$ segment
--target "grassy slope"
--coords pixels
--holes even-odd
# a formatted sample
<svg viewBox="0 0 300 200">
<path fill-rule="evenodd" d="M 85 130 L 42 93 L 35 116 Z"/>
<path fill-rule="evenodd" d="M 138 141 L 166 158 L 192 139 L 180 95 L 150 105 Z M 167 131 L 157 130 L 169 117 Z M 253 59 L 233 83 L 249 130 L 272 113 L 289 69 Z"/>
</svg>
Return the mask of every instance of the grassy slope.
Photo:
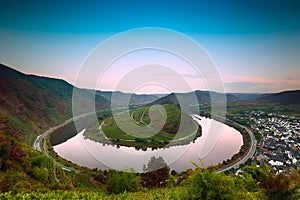
<svg viewBox="0 0 300 200">
<path fill-rule="evenodd" d="M 0 64 L 0 191 L 4 191 L 17 189 L 22 190 L 33 190 L 37 188 L 52 187 L 66 184 L 70 186 L 71 181 L 66 183 L 58 178 L 56 173 L 52 172 L 56 167 L 45 164 L 45 166 L 36 166 L 35 157 L 44 156 L 38 153 L 34 153 L 32 149 L 32 145 L 37 135 L 52 126 L 60 123 L 66 119 L 71 117 L 71 101 L 73 86 L 62 80 L 26 75 L 17 71 Z M 43 181 L 39 179 L 37 174 L 42 175 L 44 171 L 48 173 L 48 179 L 43 186 Z M 39 172 L 35 167 L 42 168 Z"/>
<path fill-rule="evenodd" d="M 143 147 L 157 147 L 164 146 L 170 142 L 177 134 L 177 140 L 193 134 L 198 127 L 198 125 L 187 114 L 183 114 L 183 123 L 190 124 L 189 128 L 184 130 L 179 133 L 182 135 L 179 135 L 178 130 L 180 124 L 181 116 L 181 112 L 179 107 L 175 105 L 169 104 L 164 105 L 167 115 L 166 122 L 161 131 L 155 135 L 147 137 L 146 132 L 139 132 L 134 130 L 134 127 L 129 127 L 128 123 L 125 120 L 123 125 L 127 126 L 128 129 L 132 129 L 136 135 L 144 136 L 142 138 L 127 134 L 122 130 L 121 130 L 112 117 L 106 118 L 103 123 L 103 127 L 102 129 L 106 137 L 110 139 L 115 144 L 128 146 Z M 150 123 L 149 108 L 148 106 L 146 107 L 141 107 L 130 111 L 132 118 L 137 126 L 146 126 Z M 98 131 L 96 127 L 94 127 L 94 130 L 85 132 L 85 136 L 91 139 L 96 141 L 103 142 L 103 137 Z M 153 114 L 158 116 L 156 118 L 154 115 L 153 129 L 156 129 L 162 122 L 159 120 L 155 121 L 155 119 L 159 119 L 163 113 L 158 112 Z M 173 144 L 183 144 L 189 140 L 193 140 L 195 136 L 191 136 L 191 138 L 189 138 L 185 141 L 179 141 Z M 199 137 L 201 133 L 200 128 L 197 133 Z M 122 111 L 119 115 L 126 115 Z"/>
</svg>

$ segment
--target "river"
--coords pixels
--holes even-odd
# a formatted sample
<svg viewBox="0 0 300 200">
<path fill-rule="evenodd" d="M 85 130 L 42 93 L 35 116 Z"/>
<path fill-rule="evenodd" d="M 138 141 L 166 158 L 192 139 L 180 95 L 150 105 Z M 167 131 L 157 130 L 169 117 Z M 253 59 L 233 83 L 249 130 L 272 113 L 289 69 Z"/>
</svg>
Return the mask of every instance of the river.
<svg viewBox="0 0 300 200">
<path fill-rule="evenodd" d="M 87 139 L 83 136 L 84 130 L 80 132 L 75 136 L 69 139 L 65 142 L 55 146 L 53 146 L 54 150 L 58 155 L 79 165 L 91 168 L 108 169 L 116 169 L 121 170 L 133 168 L 138 172 L 142 172 L 143 165 L 146 165 L 152 156 L 156 157 L 161 156 L 172 170 L 183 171 L 189 168 L 195 168 L 193 164 L 189 161 L 193 161 L 201 166 L 200 157 L 205 167 L 221 163 L 225 160 L 230 159 L 234 154 L 238 153 L 243 143 L 243 138 L 239 131 L 227 125 L 221 123 L 215 120 L 199 116 L 193 116 L 194 120 L 202 126 L 202 136 L 198 138 L 193 142 L 187 145 L 179 146 L 173 146 L 162 149 L 152 150 L 149 148 L 145 151 L 141 150 L 137 150 L 133 147 L 119 147 L 110 145 L 106 145 Z"/>
</svg>

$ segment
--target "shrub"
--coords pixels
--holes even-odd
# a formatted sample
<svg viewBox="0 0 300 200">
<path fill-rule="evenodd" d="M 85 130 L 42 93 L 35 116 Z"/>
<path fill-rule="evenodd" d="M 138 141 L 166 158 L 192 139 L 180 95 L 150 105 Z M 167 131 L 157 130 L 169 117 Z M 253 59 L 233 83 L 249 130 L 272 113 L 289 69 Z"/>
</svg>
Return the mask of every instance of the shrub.
<svg viewBox="0 0 300 200">
<path fill-rule="evenodd" d="M 41 181 L 42 182 L 46 182 L 48 179 L 48 169 L 43 167 L 33 167 L 32 171 L 31 173 L 34 178 Z"/>
<path fill-rule="evenodd" d="M 220 200 L 237 199 L 251 199 L 250 193 L 242 186 L 237 187 L 236 185 L 235 178 L 228 176 L 223 173 L 213 173 L 208 170 L 202 170 L 198 168 L 194 172 L 187 180 L 187 191 L 190 199 L 216 199 Z"/>
<path fill-rule="evenodd" d="M 135 192 L 139 189 L 140 185 L 140 177 L 135 174 L 136 173 L 119 171 L 115 171 L 110 174 L 108 178 L 107 189 L 109 193 L 114 193 L 116 194 L 121 193 L 125 191 L 131 192 Z"/>
</svg>

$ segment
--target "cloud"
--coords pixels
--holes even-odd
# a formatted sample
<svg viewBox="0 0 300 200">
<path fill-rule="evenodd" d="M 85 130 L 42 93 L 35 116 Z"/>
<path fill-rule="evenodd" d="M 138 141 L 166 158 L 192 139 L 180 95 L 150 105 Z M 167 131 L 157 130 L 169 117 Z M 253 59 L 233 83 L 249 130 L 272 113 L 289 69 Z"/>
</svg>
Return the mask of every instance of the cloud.
<svg viewBox="0 0 300 200">
<path fill-rule="evenodd" d="M 227 87 L 236 87 L 247 88 L 260 86 L 262 83 L 246 82 L 229 82 L 231 83 L 226 83 L 224 84 L 226 88 Z"/>
<path fill-rule="evenodd" d="M 260 77 L 240 76 L 228 76 L 224 78 L 224 85 L 227 91 L 230 92 L 276 92 L 286 90 L 292 90 L 299 89 L 300 87 L 300 81 L 296 80 L 286 80 L 288 79 L 283 80 L 269 79 Z"/>
<path fill-rule="evenodd" d="M 189 73 L 185 74 L 181 74 L 165 73 L 157 73 L 156 76 L 159 77 L 163 76 L 164 77 L 175 77 L 173 76 L 180 77 L 194 79 L 205 79 L 203 75 L 199 74 Z"/>
<path fill-rule="evenodd" d="M 203 79 L 203 75 L 195 74 L 180 74 L 184 77 L 187 78 L 195 78 L 200 79 L 198 78 Z"/>
<path fill-rule="evenodd" d="M 253 92 L 258 92 L 262 90 L 263 89 L 269 88 L 271 84 L 270 83 L 266 83 L 244 82 L 231 82 L 229 83 L 225 83 L 224 85 L 227 92 L 246 92 L 244 93 Z"/>
</svg>

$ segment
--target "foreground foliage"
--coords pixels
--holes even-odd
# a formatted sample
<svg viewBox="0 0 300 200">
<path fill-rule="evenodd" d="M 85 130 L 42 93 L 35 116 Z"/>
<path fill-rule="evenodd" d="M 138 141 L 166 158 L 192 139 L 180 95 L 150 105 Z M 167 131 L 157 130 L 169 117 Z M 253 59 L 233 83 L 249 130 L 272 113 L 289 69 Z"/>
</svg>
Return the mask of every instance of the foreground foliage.
<svg viewBox="0 0 300 200">
<path fill-rule="evenodd" d="M 109 178 L 107 184 L 108 192 L 111 193 L 116 193 L 114 194 L 122 193 L 126 191 L 131 192 L 137 192 L 140 186 L 140 177 L 136 175 L 133 171 L 129 172 L 117 171 L 113 173 L 112 173 Z"/>
<path fill-rule="evenodd" d="M 296 170 L 287 174 L 274 174 L 270 168 L 258 168 L 254 166 L 247 166 L 243 168 L 244 172 L 238 175 L 213 172 L 213 168 L 203 170 L 198 167 L 195 171 L 189 170 L 179 173 L 173 172 L 165 182 L 166 184 L 162 187 L 157 186 L 149 188 L 140 186 L 141 181 L 140 176 L 134 173 L 124 172 L 109 171 L 105 173 L 95 172 L 92 174 L 83 173 L 73 174 L 77 179 L 73 179 L 74 187 L 71 188 L 57 189 L 50 190 L 42 187 L 36 191 L 25 192 L 21 190 L 10 191 L 4 193 L 0 193 L 0 199 L 220 199 L 218 200 L 227 199 L 260 199 L 264 200 L 291 199 L 299 199 L 300 195 L 300 172 Z M 181 177 L 185 177 L 184 179 L 180 181 Z"/>
<path fill-rule="evenodd" d="M 87 191 L 53 191 L 45 193 L 40 192 L 22 193 L 14 194 L 11 192 L 0 194 L 0 199 L 22 199 L 26 200 L 37 199 L 41 200 L 46 199 L 82 199 L 97 200 L 101 199 L 105 200 L 122 199 L 139 199 L 144 200 L 142 199 L 149 200 L 160 199 L 173 200 L 177 200 L 184 199 L 183 192 L 184 188 L 175 188 L 171 189 L 165 188 L 160 188 L 162 189 L 144 190 L 133 193 L 125 192 L 117 195 L 115 194 L 108 195 L 107 193 L 94 191 L 93 192 Z"/>
</svg>

